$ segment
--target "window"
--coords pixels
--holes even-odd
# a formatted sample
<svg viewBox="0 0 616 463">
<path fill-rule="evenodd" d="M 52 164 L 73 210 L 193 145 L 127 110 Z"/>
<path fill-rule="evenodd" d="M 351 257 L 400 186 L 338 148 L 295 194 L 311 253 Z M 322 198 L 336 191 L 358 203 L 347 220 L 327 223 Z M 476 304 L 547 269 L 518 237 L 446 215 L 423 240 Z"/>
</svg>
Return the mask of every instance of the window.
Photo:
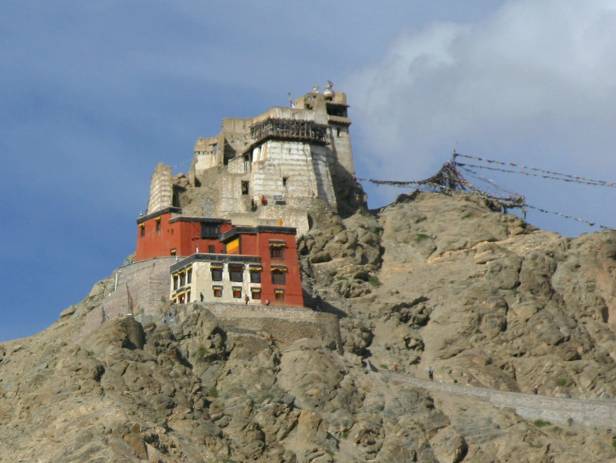
<svg viewBox="0 0 616 463">
<path fill-rule="evenodd" d="M 161 221 L 162 220 L 158 219 L 156 221 L 156 233 L 159 234 L 160 234 L 161 230 Z"/>
<path fill-rule="evenodd" d="M 190 303 L 191 301 L 191 293 L 192 292 L 188 291 L 186 297 L 186 303 Z"/>
<path fill-rule="evenodd" d="M 240 287 L 232 287 L 233 298 L 240 298 L 241 300 L 242 294 L 242 288 Z"/>
<path fill-rule="evenodd" d="M 241 191 L 242 195 L 248 195 L 249 193 L 249 182 L 247 181 L 242 181 L 241 184 Z"/>
<path fill-rule="evenodd" d="M 173 289 L 176 290 L 178 289 L 179 285 L 179 280 L 178 275 L 174 275 L 173 278 Z"/>
<path fill-rule="evenodd" d="M 187 284 L 191 284 L 192 278 L 192 269 L 188 269 L 187 274 Z"/>
<path fill-rule="evenodd" d="M 241 265 L 229 265 L 229 271 L 230 281 L 235 282 L 243 282 L 243 266 Z"/>
<path fill-rule="evenodd" d="M 278 290 L 275 290 L 275 300 L 278 302 L 284 302 L 284 290 L 280 289 L 276 289 Z"/>
<path fill-rule="evenodd" d="M 340 137 L 341 129 L 339 127 L 336 129 L 336 133 L 337 137 Z"/>
<path fill-rule="evenodd" d="M 261 298 L 261 289 L 259 288 L 251 288 L 251 296 L 253 300 L 260 300 Z"/>
<path fill-rule="evenodd" d="M 253 283 L 261 283 L 261 271 L 259 270 L 252 270 L 251 268 L 250 275 L 250 282 Z"/>
<path fill-rule="evenodd" d="M 284 248 L 282 247 L 270 247 L 270 257 L 274 259 L 283 259 L 284 257 Z"/>
<path fill-rule="evenodd" d="M 222 281 L 223 277 L 223 272 L 222 268 L 213 268 L 211 269 L 212 281 Z"/>
<path fill-rule="evenodd" d="M 223 290 L 222 286 L 213 286 L 213 293 L 214 297 L 221 298 L 223 294 Z"/>
<path fill-rule="evenodd" d="M 287 187 L 288 181 L 288 177 L 283 177 L 282 179 L 283 187 Z"/>
<path fill-rule="evenodd" d="M 176 256 L 177 252 L 176 254 L 176 249 L 171 249 L 170 252 L 170 256 Z"/>
<path fill-rule="evenodd" d="M 141 237 L 144 237 L 145 235 L 145 227 L 143 224 L 139 226 L 140 234 Z"/>
<path fill-rule="evenodd" d="M 200 293 L 200 301 L 202 302 L 204 301 L 204 297 L 203 293 Z"/>
<path fill-rule="evenodd" d="M 215 253 L 215 246 L 213 245 L 208 245 L 208 253 Z"/>
<path fill-rule="evenodd" d="M 186 275 L 183 271 L 181 274 L 180 272 L 180 287 L 184 286 L 185 285 L 185 281 Z"/>
<path fill-rule="evenodd" d="M 220 233 L 219 232 L 219 225 L 217 224 L 206 223 L 202 222 L 201 225 L 201 237 L 202 239 L 211 238 L 218 238 Z"/>
<path fill-rule="evenodd" d="M 286 284 L 286 273 L 283 271 L 277 270 L 273 270 L 272 273 L 272 284 L 278 285 L 282 285 Z"/>
</svg>

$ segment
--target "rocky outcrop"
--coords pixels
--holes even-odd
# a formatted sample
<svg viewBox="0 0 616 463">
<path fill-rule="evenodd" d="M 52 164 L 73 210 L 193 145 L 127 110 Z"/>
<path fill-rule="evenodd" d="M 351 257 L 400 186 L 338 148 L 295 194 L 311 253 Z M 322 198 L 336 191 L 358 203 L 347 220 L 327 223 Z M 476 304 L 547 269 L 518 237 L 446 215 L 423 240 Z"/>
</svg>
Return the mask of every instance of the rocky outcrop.
<svg viewBox="0 0 616 463">
<path fill-rule="evenodd" d="M 315 245 L 305 253 L 304 264 L 312 289 L 349 317 L 342 320 L 343 337 L 348 340 L 349 350 L 383 367 L 424 377 L 427 368 L 433 368 L 435 377 L 443 381 L 508 390 L 587 398 L 616 396 L 614 307 L 616 303 L 616 233 L 607 231 L 571 239 L 533 228 L 517 217 L 495 211 L 480 196 L 419 193 L 404 197 L 372 216 L 337 222 L 328 222 L 303 241 L 326 242 L 329 255 L 339 256 L 335 266 L 315 259 L 323 252 Z M 375 230 L 370 253 L 380 257 L 362 265 L 345 256 L 347 244 L 334 238 L 341 235 L 364 233 L 364 229 Z M 335 283 L 346 279 L 346 288 L 362 288 L 358 291 L 339 291 Z"/>
<path fill-rule="evenodd" d="M 585 423 L 525 419 L 500 402 L 482 399 L 485 389 L 458 389 L 464 385 L 515 392 L 533 407 L 541 396 L 586 398 L 611 397 L 615 394 L 614 273 L 616 269 L 616 233 L 606 232 L 571 239 L 532 228 L 518 218 L 500 213 L 476 196 L 424 194 L 410 195 L 375 213 L 361 212 L 344 219 L 321 209 L 311 210 L 312 231 L 299 242 L 306 291 L 314 308 L 339 315 L 344 353 L 311 337 L 280 344 L 276 338 L 221 323 L 207 308 L 197 304 L 141 322 L 129 315 L 106 321 L 87 337 L 74 336 L 100 307 L 112 281 L 98 283 L 83 302 L 67 309 L 53 326 L 33 337 L 0 345 L 0 462 L 32 461 L 67 462 L 97 461 L 204 462 L 236 461 L 299 462 L 415 461 L 427 463 L 462 462 L 616 462 L 612 430 Z M 428 367 L 434 372 L 434 383 L 389 379 L 425 377 Z"/>
</svg>

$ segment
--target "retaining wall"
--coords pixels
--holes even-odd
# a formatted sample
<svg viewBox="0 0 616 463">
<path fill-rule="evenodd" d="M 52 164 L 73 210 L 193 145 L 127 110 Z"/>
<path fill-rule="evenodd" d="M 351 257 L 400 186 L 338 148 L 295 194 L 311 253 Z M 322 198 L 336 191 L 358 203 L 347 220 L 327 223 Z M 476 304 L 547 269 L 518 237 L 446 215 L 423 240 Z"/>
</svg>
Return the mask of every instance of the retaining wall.
<svg viewBox="0 0 616 463">
<path fill-rule="evenodd" d="M 81 332 L 82 336 L 89 334 L 107 320 L 128 314 L 154 314 L 159 312 L 169 299 L 170 283 L 170 266 L 178 260 L 174 257 L 161 257 L 131 264 L 121 267 L 115 271 L 113 275 L 115 289 L 105 297 L 100 309 L 96 309 L 88 314 Z"/>
<path fill-rule="evenodd" d="M 303 307 L 271 306 L 252 304 L 248 305 L 233 303 L 196 303 L 187 305 L 177 305 L 173 307 L 177 314 L 192 310 L 208 310 L 217 318 L 224 329 L 250 332 L 268 335 L 283 346 L 301 338 L 310 338 L 319 340 L 325 345 L 341 348 L 339 325 L 337 316 L 327 313 L 314 311 Z M 106 321 L 121 316 L 132 314 L 142 321 L 162 322 L 166 316 L 163 309 L 169 304 L 170 278 L 170 266 L 177 261 L 175 257 L 163 257 L 127 265 L 115 271 L 113 277 L 117 277 L 117 284 L 114 291 L 106 296 L 100 308 L 88 313 L 79 336 L 83 338 L 98 328 Z"/>
<path fill-rule="evenodd" d="M 531 420 L 544 420 L 552 423 L 567 424 L 571 420 L 576 424 L 593 427 L 611 428 L 616 426 L 616 401 L 596 399 L 592 400 L 559 398 L 512 392 L 507 392 L 484 388 L 441 383 L 390 373 L 376 373 L 388 381 L 395 383 L 405 383 L 424 388 L 430 391 L 460 396 L 471 397 L 490 403 L 496 407 L 514 409 L 519 416 Z"/>
</svg>

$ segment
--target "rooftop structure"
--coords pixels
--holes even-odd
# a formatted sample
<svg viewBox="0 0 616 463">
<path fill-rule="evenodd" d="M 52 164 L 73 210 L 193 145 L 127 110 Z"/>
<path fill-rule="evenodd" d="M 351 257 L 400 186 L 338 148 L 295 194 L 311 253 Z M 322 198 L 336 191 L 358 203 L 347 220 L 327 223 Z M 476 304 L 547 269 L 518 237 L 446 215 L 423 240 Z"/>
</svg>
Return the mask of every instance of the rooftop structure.
<svg viewBox="0 0 616 463">
<path fill-rule="evenodd" d="M 179 207 L 188 215 L 203 217 L 220 217 L 242 225 L 274 225 L 295 227 L 300 235 L 309 229 L 307 211 L 316 200 L 343 214 L 353 211 L 364 203 L 363 191 L 356 181 L 349 128 L 351 124 L 346 95 L 333 89 L 333 84 L 329 83 L 324 91 L 320 93 L 317 88 L 292 102 L 289 107 L 273 107 L 255 117 L 246 119 L 224 118 L 220 132 L 216 136 L 198 138 L 195 144 L 191 166 L 188 174 L 172 177 L 170 168 L 159 165 L 154 173 L 147 214 L 171 207 Z"/>
</svg>

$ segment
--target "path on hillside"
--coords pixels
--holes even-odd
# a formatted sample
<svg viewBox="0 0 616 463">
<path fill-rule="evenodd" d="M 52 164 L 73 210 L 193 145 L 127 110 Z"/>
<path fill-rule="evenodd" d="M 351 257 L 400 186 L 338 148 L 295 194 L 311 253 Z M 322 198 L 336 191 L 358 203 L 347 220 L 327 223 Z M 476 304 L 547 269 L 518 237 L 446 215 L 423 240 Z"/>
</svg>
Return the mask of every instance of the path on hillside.
<svg viewBox="0 0 616 463">
<path fill-rule="evenodd" d="M 579 399 L 559 398 L 513 392 L 508 392 L 485 388 L 444 383 L 426 380 L 400 374 L 378 371 L 380 372 L 370 372 L 386 383 L 394 385 L 407 384 L 434 392 L 457 396 L 474 398 L 500 408 L 510 408 L 515 410 L 518 415 L 529 420 L 544 420 L 552 423 L 567 424 L 572 419 L 574 424 L 595 427 L 616 428 L 616 400 L 598 399 Z"/>
</svg>

